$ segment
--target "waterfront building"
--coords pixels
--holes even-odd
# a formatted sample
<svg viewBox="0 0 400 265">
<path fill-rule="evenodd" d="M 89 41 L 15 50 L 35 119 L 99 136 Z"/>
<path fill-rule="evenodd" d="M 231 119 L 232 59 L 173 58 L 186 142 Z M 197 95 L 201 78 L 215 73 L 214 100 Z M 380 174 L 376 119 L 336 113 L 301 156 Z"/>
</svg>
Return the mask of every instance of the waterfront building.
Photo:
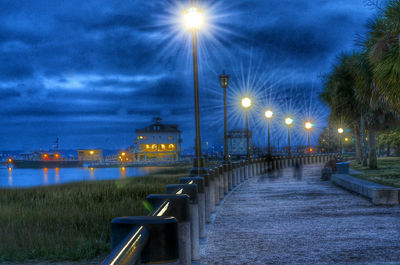
<svg viewBox="0 0 400 265">
<path fill-rule="evenodd" d="M 138 161 L 159 161 L 180 160 L 181 146 L 181 132 L 178 128 L 178 125 L 168 124 L 163 124 L 161 118 L 154 118 L 152 124 L 144 128 L 136 130 L 136 144 L 137 142 L 136 159 Z"/>
<path fill-rule="evenodd" d="M 247 155 L 246 148 L 247 144 L 247 140 L 246 129 L 234 129 L 236 130 L 229 131 L 227 132 L 228 142 L 228 150 L 231 157 L 236 157 L 245 156 Z M 250 151 L 251 153 L 253 149 L 252 138 L 252 131 L 249 130 L 249 139 Z"/>
<path fill-rule="evenodd" d="M 104 161 L 102 149 L 81 149 L 79 150 L 78 151 L 78 160 L 80 161 L 97 162 L 101 163 Z"/>
</svg>

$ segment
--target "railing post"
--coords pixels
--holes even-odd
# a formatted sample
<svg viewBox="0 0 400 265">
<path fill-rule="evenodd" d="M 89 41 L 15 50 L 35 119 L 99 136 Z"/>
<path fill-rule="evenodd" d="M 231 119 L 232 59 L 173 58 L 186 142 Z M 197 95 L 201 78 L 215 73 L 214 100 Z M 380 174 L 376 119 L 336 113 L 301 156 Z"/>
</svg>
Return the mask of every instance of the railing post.
<svg viewBox="0 0 400 265">
<path fill-rule="evenodd" d="M 224 196 L 224 168 L 221 164 L 218 168 L 219 170 L 219 199 L 220 201 L 223 200 Z"/>
<path fill-rule="evenodd" d="M 215 211 L 215 203 L 216 205 L 215 198 L 215 168 L 213 168 L 209 170 L 210 182 L 210 206 L 209 204 L 210 213 L 214 213 Z"/>
<path fill-rule="evenodd" d="M 238 186 L 240 183 L 240 162 L 235 162 L 235 186 Z"/>
<path fill-rule="evenodd" d="M 233 184 L 233 179 L 234 175 L 232 163 L 230 162 L 229 161 L 228 170 L 229 168 L 228 184 L 228 190 L 230 191 L 232 190 L 234 185 Z"/>
<path fill-rule="evenodd" d="M 178 236 L 179 260 L 179 264 L 184 265 L 191 263 L 191 247 L 192 241 L 191 237 L 190 208 L 189 195 L 185 194 L 175 195 L 177 194 L 149 194 L 146 199 L 149 203 L 155 208 L 159 207 L 166 199 L 170 204 L 167 210 L 166 215 L 173 216 L 177 219 L 178 223 Z"/>
<path fill-rule="evenodd" d="M 199 215 L 199 230 L 200 238 L 205 238 L 206 236 L 205 224 L 206 222 L 206 213 L 207 209 L 206 204 L 205 181 L 205 178 L 201 177 L 184 177 L 180 178 L 180 183 L 183 184 L 195 184 L 197 185 L 198 193 Z M 204 177 L 208 177 L 208 174 L 207 176 Z"/>
<path fill-rule="evenodd" d="M 219 177 L 220 171 L 218 166 L 214 168 L 214 173 L 215 189 L 215 205 L 219 205 L 220 197 L 219 193 L 220 187 L 220 181 Z"/>
<path fill-rule="evenodd" d="M 245 177 L 245 164 L 243 160 L 241 160 L 240 163 L 240 183 L 242 183 L 244 181 Z"/>
<path fill-rule="evenodd" d="M 223 164 L 223 172 L 224 170 L 223 179 L 223 190 L 225 195 L 228 194 L 229 184 L 228 185 L 229 173 L 229 166 L 227 164 Z"/>
<path fill-rule="evenodd" d="M 200 235 L 199 230 L 199 212 L 198 195 L 197 184 L 176 184 L 174 185 L 167 185 L 166 192 L 170 194 L 172 193 L 181 192 L 181 194 L 185 194 L 189 195 L 190 201 L 189 209 L 190 213 L 191 229 L 191 252 L 192 260 L 196 261 L 200 259 L 200 256 L 199 249 L 200 251 L 199 242 Z"/>
</svg>

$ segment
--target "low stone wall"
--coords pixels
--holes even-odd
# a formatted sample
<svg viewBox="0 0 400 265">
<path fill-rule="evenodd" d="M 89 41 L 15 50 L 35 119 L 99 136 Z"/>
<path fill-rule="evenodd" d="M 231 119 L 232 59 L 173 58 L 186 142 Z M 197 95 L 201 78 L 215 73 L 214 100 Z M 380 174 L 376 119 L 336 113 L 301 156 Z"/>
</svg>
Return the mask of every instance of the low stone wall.
<svg viewBox="0 0 400 265">
<path fill-rule="evenodd" d="M 395 205 L 399 204 L 399 195 L 400 189 L 378 184 L 364 180 L 345 174 L 332 174 L 331 181 L 335 184 L 345 189 L 356 193 L 370 199 L 375 205 Z"/>
</svg>

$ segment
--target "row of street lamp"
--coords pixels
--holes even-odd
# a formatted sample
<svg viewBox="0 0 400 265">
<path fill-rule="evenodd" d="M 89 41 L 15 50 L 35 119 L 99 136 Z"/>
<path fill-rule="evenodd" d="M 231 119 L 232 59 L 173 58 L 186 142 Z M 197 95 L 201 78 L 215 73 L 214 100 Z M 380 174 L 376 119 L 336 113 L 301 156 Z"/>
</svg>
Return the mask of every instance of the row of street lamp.
<svg viewBox="0 0 400 265">
<path fill-rule="evenodd" d="M 247 97 L 244 97 L 241 102 L 246 111 L 246 125 L 247 147 L 247 155 L 248 159 L 250 157 L 249 146 L 248 120 L 248 109 L 251 105 L 251 99 Z M 268 153 L 269 157 L 271 155 L 270 134 L 270 121 L 274 115 L 273 111 L 269 110 L 265 110 L 265 116 L 267 120 L 268 124 L 267 129 L 268 127 Z M 288 129 L 288 155 L 291 156 L 290 130 L 291 126 L 293 125 L 294 119 L 290 117 L 286 117 L 285 120 L 285 124 L 287 125 Z M 307 141 L 309 153 L 311 151 L 310 134 L 311 129 L 315 126 L 315 125 L 310 122 L 306 122 L 304 126 L 307 131 L 308 141 L 308 143 Z"/>
<path fill-rule="evenodd" d="M 199 95 L 198 65 L 197 46 L 197 32 L 200 30 L 203 23 L 203 15 L 201 11 L 194 6 L 193 0 L 191 0 L 191 7 L 186 12 L 184 16 L 184 21 L 187 28 L 192 33 L 193 57 L 194 91 L 195 121 L 195 129 L 196 133 L 195 140 L 195 150 L 196 156 L 193 162 L 193 168 L 191 172 L 192 175 L 201 175 L 206 174 L 206 170 L 204 168 L 204 159 L 202 156 L 201 146 L 200 127 Z M 229 81 L 229 76 L 224 73 L 219 77 L 221 86 L 224 92 L 224 159 L 226 163 L 229 163 L 229 156 L 227 134 L 227 108 L 226 91 Z M 250 159 L 249 136 L 249 132 L 248 111 L 252 102 L 250 98 L 244 97 L 241 102 L 246 111 L 246 129 L 247 159 Z M 271 110 L 267 110 L 265 113 L 268 123 L 268 155 L 271 155 L 270 134 L 270 121 L 274 114 Z M 290 129 L 294 121 L 292 117 L 287 117 L 284 122 L 288 127 L 288 155 L 291 156 Z M 306 122 L 305 126 L 308 136 L 308 143 L 309 151 L 311 150 L 310 137 L 310 131 L 315 125 L 310 122 Z M 339 128 L 338 132 L 343 134 L 343 129 Z"/>
</svg>

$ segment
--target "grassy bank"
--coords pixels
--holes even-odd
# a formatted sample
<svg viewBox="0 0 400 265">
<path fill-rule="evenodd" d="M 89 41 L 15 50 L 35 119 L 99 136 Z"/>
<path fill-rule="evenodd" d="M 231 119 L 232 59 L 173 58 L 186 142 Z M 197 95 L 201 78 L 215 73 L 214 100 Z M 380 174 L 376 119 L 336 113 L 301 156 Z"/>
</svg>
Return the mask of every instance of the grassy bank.
<svg viewBox="0 0 400 265">
<path fill-rule="evenodd" d="M 378 158 L 378 169 L 372 170 L 367 167 L 362 167 L 362 165 L 355 163 L 357 162 L 352 162 L 350 166 L 355 170 L 359 171 L 363 174 L 355 176 L 369 181 L 381 184 L 400 188 L 400 157 L 387 157 L 383 158 Z"/>
<path fill-rule="evenodd" d="M 187 176 L 191 166 L 180 166 L 172 168 L 166 168 L 154 174 L 145 177 L 121 179 L 109 181 L 101 181 L 74 183 L 55 186 L 24 189 L 0 189 L 0 261 L 10 260 L 15 261 L 21 261 L 29 259 L 42 260 L 69 260 L 90 259 L 99 255 L 104 255 L 109 251 L 110 233 L 110 222 L 114 217 L 132 215 L 146 215 L 146 211 L 142 203 L 148 194 L 155 193 L 165 193 L 165 185 L 178 182 L 180 177 Z"/>
</svg>

